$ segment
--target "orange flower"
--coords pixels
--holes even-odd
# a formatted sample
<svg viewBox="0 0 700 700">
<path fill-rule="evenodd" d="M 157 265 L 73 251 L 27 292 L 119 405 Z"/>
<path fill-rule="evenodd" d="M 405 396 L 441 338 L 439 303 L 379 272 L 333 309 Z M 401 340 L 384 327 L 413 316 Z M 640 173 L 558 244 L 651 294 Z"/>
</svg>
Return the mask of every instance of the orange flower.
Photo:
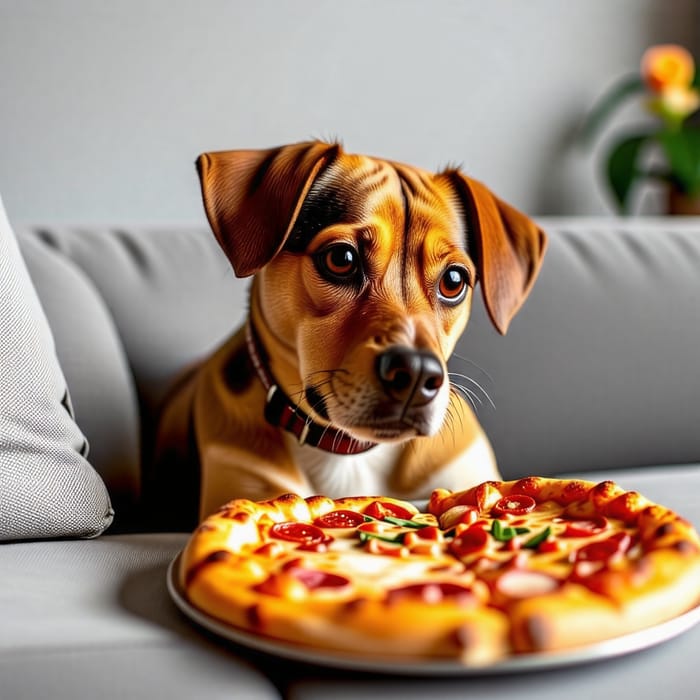
<svg viewBox="0 0 700 700">
<path fill-rule="evenodd" d="M 695 72 L 695 66 L 693 57 L 686 49 L 679 45 L 669 44 L 652 46 L 644 53 L 641 63 L 641 74 L 648 87 L 655 92 L 660 92 L 669 87 L 688 87 L 693 80 Z"/>
</svg>

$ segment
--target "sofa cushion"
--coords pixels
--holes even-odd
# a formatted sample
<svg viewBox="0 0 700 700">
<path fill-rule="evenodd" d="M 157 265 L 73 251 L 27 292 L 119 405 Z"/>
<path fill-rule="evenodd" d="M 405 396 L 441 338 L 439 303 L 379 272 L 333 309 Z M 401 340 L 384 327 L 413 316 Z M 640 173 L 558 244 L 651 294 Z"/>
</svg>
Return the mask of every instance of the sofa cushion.
<svg viewBox="0 0 700 700">
<path fill-rule="evenodd" d="M 107 485 L 116 513 L 112 529 L 131 530 L 138 519 L 136 511 L 140 490 L 140 418 L 135 386 L 123 346 L 109 309 L 96 287 L 84 271 L 51 244 L 51 239 L 45 239 L 21 228 L 15 228 L 21 251 L 52 330 L 57 354 L 69 388 L 77 422 L 90 443 L 90 461 Z"/>
<path fill-rule="evenodd" d="M 160 403 L 180 371 L 209 352 L 235 328 L 245 313 L 248 281 L 236 279 L 213 235 L 206 227 L 188 226 L 107 227 L 103 226 L 35 225 L 22 231 L 22 240 L 31 240 L 47 249 L 83 275 L 108 311 L 128 360 L 128 365 L 137 391 L 141 433 L 141 459 L 143 483 L 148 486 L 150 457 Z M 95 399 L 86 401 L 87 409 L 96 415 L 93 423 L 100 423 L 95 432 L 106 445 L 115 442 L 105 433 L 111 423 L 112 408 Z M 70 378 L 76 385 L 76 410 L 80 410 L 79 400 L 91 390 L 86 372 L 78 371 Z M 74 324 L 58 307 L 50 319 L 56 328 Z M 107 363 L 108 358 L 95 357 L 93 361 Z M 99 455 L 108 458 L 109 450 Z M 59 357 L 64 348 L 58 345 Z"/>
<path fill-rule="evenodd" d="M 257 700 L 280 697 L 272 683 L 230 648 L 212 642 L 181 615 L 170 599 L 166 587 L 166 567 L 184 545 L 187 536 L 170 534 L 150 535 L 108 535 L 91 541 L 25 542 L 8 544 L 0 548 L 0 569 L 3 573 L 3 585 L 0 589 L 0 697 L 5 698 L 53 698 L 57 700 L 81 698 L 247 698 Z"/>
<path fill-rule="evenodd" d="M 237 279 L 211 232 L 205 227 L 170 226 L 131 227 L 79 226 L 64 225 L 60 226 L 33 226 L 31 232 L 34 237 L 82 270 L 101 296 L 113 319 L 128 357 L 146 420 L 156 408 L 176 374 L 190 363 L 206 354 L 235 329 L 246 311 L 248 281 Z"/>
<path fill-rule="evenodd" d="M 19 250 L 16 240 L 0 201 L 0 540 L 77 536 L 90 537 L 100 534 L 112 521 L 113 513 L 105 485 L 86 459 L 88 444 L 74 419 L 65 380 L 56 357 L 52 334 Z"/>
</svg>

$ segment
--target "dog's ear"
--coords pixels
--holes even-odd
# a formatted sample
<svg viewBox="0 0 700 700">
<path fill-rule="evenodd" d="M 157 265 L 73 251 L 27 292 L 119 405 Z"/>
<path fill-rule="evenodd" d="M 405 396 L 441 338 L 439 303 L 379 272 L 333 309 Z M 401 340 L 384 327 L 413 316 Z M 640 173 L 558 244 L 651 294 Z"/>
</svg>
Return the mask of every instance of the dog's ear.
<svg viewBox="0 0 700 700">
<path fill-rule="evenodd" d="M 307 142 L 266 150 L 239 150 L 205 153 L 198 158 L 197 165 L 206 213 L 214 234 L 232 264 L 237 276 L 242 277 L 255 273 L 275 256 L 283 246 L 297 218 L 301 205 L 316 177 L 341 151 L 340 145 L 317 142 Z"/>
<path fill-rule="evenodd" d="M 493 324 L 501 334 L 505 334 L 512 319 L 526 299 L 539 272 L 547 245 L 546 235 L 530 218 L 496 197 L 485 185 L 456 171 L 447 173 L 456 185 L 465 209 L 469 240 L 473 248 L 486 308 Z"/>
</svg>

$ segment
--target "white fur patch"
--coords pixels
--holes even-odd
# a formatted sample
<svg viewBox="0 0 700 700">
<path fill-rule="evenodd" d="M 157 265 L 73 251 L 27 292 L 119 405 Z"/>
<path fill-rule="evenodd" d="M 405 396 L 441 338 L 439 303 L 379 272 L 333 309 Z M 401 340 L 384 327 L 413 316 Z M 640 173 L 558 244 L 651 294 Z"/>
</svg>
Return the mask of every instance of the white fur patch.
<svg viewBox="0 0 700 700">
<path fill-rule="evenodd" d="M 332 498 L 360 495 L 393 495 L 389 484 L 392 470 L 399 455 L 406 445 L 400 443 L 381 444 L 364 453 L 356 455 L 334 455 L 307 445 L 300 445 L 292 435 L 285 435 L 290 452 L 311 486 L 312 494 L 322 494 Z M 484 437 L 478 437 L 466 451 L 456 455 L 454 459 L 437 471 L 415 492 L 402 495 L 408 499 L 427 499 L 434 488 L 444 488 L 452 490 L 463 490 L 483 481 L 499 478 L 490 444 Z"/>
<path fill-rule="evenodd" d="M 313 493 L 326 495 L 331 498 L 337 498 L 360 495 L 387 495 L 389 474 L 404 445 L 398 444 L 380 444 L 364 453 L 353 455 L 335 455 L 307 445 L 300 445 L 292 435 L 285 435 L 289 449 L 299 467 L 312 487 Z"/>
</svg>

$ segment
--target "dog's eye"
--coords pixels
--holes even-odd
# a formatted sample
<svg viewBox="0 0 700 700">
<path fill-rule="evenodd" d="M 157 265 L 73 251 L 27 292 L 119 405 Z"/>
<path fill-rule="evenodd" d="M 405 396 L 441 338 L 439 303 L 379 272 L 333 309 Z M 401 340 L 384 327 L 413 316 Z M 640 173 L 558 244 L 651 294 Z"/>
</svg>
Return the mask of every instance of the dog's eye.
<svg viewBox="0 0 700 700">
<path fill-rule="evenodd" d="M 316 259 L 317 265 L 322 275 L 332 281 L 346 282 L 354 279 L 359 270 L 359 257 L 357 251 L 351 246 L 347 244 L 337 244 L 331 246 L 320 252 Z"/>
<path fill-rule="evenodd" d="M 460 303 L 466 295 L 468 287 L 468 274 L 462 267 L 452 266 L 445 271 L 440 279 L 438 286 L 438 295 L 441 300 L 446 303 L 452 305 Z"/>
</svg>

